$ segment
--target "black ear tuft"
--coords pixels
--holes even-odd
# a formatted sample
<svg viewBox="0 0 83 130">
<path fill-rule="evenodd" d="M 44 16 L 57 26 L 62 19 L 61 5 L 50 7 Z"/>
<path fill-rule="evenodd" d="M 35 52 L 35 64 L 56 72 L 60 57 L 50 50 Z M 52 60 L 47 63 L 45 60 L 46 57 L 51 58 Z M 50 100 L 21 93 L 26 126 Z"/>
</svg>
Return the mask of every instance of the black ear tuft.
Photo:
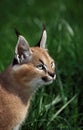
<svg viewBox="0 0 83 130">
<path fill-rule="evenodd" d="M 46 26 L 44 22 L 43 25 L 43 30 L 46 30 Z"/>
<path fill-rule="evenodd" d="M 18 39 L 19 35 L 21 35 L 21 34 L 15 27 L 15 32 Z"/>
</svg>

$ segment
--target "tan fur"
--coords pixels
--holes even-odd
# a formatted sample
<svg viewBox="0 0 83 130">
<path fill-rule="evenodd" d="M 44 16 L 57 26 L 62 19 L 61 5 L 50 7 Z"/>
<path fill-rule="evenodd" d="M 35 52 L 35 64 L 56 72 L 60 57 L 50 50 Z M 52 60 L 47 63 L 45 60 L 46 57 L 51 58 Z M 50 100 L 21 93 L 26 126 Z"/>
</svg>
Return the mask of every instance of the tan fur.
<svg viewBox="0 0 83 130">
<path fill-rule="evenodd" d="M 20 125 L 25 119 L 29 108 L 30 100 L 32 96 L 32 95 L 36 89 L 40 86 L 44 84 L 42 81 L 40 82 L 36 81 L 41 79 L 41 77 L 46 76 L 47 76 L 48 79 L 50 79 L 47 72 L 39 71 L 35 66 L 39 64 L 40 64 L 39 58 L 40 59 L 44 60 L 43 61 L 47 66 L 47 71 L 54 73 L 54 68 L 51 67 L 51 61 L 53 61 L 46 50 L 38 47 L 33 47 L 31 48 L 30 48 L 32 52 L 33 53 L 32 58 L 29 63 L 24 63 L 20 65 L 15 65 L 13 66 L 12 64 L 8 66 L 8 68 L 1 74 L 0 75 L 0 130 L 18 130 Z"/>
</svg>

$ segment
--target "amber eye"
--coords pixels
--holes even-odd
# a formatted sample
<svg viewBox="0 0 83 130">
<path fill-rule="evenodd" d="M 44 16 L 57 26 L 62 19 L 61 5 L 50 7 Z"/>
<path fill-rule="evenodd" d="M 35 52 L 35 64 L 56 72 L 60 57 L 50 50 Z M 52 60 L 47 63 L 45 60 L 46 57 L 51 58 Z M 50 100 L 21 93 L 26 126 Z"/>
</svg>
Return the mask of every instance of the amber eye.
<svg viewBox="0 0 83 130">
<path fill-rule="evenodd" d="M 37 65 L 36 68 L 38 68 L 40 70 L 45 70 L 45 67 L 41 64 Z"/>
<path fill-rule="evenodd" d="M 51 63 L 51 67 L 54 68 L 55 68 L 55 64 L 53 60 Z"/>
</svg>

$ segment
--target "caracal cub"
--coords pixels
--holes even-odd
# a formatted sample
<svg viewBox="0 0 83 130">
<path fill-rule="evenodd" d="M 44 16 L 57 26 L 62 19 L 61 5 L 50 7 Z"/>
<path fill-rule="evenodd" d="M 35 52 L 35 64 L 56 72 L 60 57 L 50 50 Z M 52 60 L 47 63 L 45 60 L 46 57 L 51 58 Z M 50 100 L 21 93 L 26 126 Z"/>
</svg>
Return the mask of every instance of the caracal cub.
<svg viewBox="0 0 83 130">
<path fill-rule="evenodd" d="M 49 55 L 45 47 L 47 35 L 45 28 L 43 30 L 42 36 L 39 43 L 38 42 L 38 46 L 32 47 L 30 47 L 28 42 L 22 35 L 18 34 L 18 39 L 17 44 L 15 50 L 15 54 L 13 59 L 11 63 L 4 72 L 0 74 L 0 130 L 19 130 L 19 129 L 27 114 L 30 104 L 30 100 L 32 96 L 32 95 L 40 86 L 45 85 L 52 83 L 56 76 L 54 70 L 55 70 L 55 66 L 54 61 Z"/>
</svg>

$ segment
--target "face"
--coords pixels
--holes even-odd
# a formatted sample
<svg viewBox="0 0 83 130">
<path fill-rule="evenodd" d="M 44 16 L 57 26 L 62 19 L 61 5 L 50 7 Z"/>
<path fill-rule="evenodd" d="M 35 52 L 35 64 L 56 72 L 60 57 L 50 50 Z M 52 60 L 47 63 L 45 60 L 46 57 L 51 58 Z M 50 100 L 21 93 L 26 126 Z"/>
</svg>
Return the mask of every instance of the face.
<svg viewBox="0 0 83 130">
<path fill-rule="evenodd" d="M 28 63 L 24 63 L 20 65 L 16 65 L 13 67 L 14 69 L 16 80 L 17 78 L 20 83 L 21 81 L 21 84 L 33 87 L 39 87 L 39 86 L 51 84 L 56 77 L 55 71 L 55 67 L 54 60 L 51 58 L 46 50 L 36 47 L 32 47 L 34 48 L 31 48 L 32 53 L 32 57 L 30 61 Z"/>
<path fill-rule="evenodd" d="M 54 61 L 49 55 L 45 48 L 46 41 L 47 35 L 46 31 L 44 28 L 42 35 L 42 36 L 39 43 L 36 47 L 29 47 L 28 41 L 26 41 L 26 40 L 23 36 L 19 35 L 18 40 L 15 51 L 15 55 L 16 53 L 13 64 L 14 75 L 17 81 L 23 85 L 23 86 L 27 85 L 25 86 L 31 86 L 35 87 L 49 84 L 53 82 L 53 79 L 54 81 L 56 77 L 55 70 L 55 66 Z"/>
<path fill-rule="evenodd" d="M 28 83 L 32 86 L 38 86 L 51 84 L 53 81 L 53 79 L 54 81 L 56 77 L 55 70 L 55 64 L 53 59 L 51 58 L 46 50 L 36 47 L 32 47 L 34 48 L 31 48 L 32 54 L 33 52 L 32 57 L 32 59 L 29 64 L 32 66 L 32 72 L 35 73 L 31 75 L 32 78 L 30 82 Z"/>
</svg>

